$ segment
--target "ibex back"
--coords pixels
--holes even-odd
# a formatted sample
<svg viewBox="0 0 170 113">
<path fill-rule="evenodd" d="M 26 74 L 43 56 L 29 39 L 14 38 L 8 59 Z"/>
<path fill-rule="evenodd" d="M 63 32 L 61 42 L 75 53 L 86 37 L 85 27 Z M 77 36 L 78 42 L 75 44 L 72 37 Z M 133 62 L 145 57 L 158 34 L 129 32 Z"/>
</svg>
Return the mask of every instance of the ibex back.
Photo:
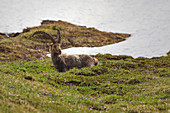
<svg viewBox="0 0 170 113">
<path fill-rule="evenodd" d="M 84 54 L 80 55 L 70 55 L 62 53 L 61 52 L 61 46 L 60 48 L 61 38 L 60 31 L 54 27 L 53 28 L 53 29 L 58 31 L 58 38 L 57 43 L 55 40 L 53 36 L 48 33 L 44 31 L 36 31 L 33 35 L 33 36 L 37 34 L 41 34 L 51 39 L 52 43 L 50 46 L 50 50 L 51 56 L 52 61 L 56 69 L 60 72 L 64 72 L 75 67 L 79 68 L 86 67 L 90 67 L 98 64 L 98 60 L 94 57 L 92 57 L 88 55 Z"/>
</svg>

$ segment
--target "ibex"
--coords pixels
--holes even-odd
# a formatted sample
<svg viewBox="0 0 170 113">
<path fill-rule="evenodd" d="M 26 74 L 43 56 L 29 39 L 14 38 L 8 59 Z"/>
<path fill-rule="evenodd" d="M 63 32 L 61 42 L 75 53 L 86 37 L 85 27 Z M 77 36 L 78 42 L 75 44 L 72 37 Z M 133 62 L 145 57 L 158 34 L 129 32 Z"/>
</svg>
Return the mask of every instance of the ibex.
<svg viewBox="0 0 170 113">
<path fill-rule="evenodd" d="M 48 33 L 44 31 L 36 31 L 32 36 L 36 35 L 37 34 L 41 34 L 45 36 L 50 39 L 51 39 L 52 43 L 50 46 L 49 50 L 51 54 L 51 58 L 54 66 L 57 70 L 59 72 L 64 72 L 75 67 L 79 68 L 86 67 L 90 67 L 98 64 L 98 60 L 94 57 L 92 57 L 88 55 L 83 54 L 81 55 L 70 55 L 62 53 L 61 52 L 61 46 L 60 48 L 61 39 L 60 30 L 54 28 L 56 27 L 53 27 L 53 29 L 53 30 L 57 30 L 58 34 L 58 38 L 57 43 L 55 40 L 53 36 Z"/>
</svg>

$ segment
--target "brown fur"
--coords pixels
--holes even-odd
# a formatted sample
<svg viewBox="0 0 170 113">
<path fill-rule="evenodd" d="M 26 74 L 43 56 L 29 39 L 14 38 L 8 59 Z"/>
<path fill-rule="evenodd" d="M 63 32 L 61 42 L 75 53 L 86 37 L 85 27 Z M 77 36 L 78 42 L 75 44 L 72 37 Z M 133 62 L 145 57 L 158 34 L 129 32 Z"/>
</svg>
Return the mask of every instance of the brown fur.
<svg viewBox="0 0 170 113">
<path fill-rule="evenodd" d="M 75 67 L 79 68 L 86 67 L 90 67 L 98 64 L 98 60 L 95 58 L 88 55 L 83 54 L 81 55 L 69 55 L 62 53 L 61 54 L 60 44 L 56 43 L 56 44 L 51 45 L 50 50 L 51 54 L 51 58 L 54 65 L 56 69 L 60 72 L 64 72 Z"/>
<path fill-rule="evenodd" d="M 81 55 L 69 55 L 62 53 L 61 52 L 60 41 L 61 39 L 60 32 L 61 31 L 57 30 L 58 32 L 59 38 L 57 42 L 59 43 L 57 43 L 55 42 L 53 37 L 49 34 L 43 31 L 36 32 L 32 35 L 34 36 L 36 34 L 40 34 L 40 33 L 45 35 L 51 39 L 53 43 L 50 45 L 50 49 L 51 57 L 53 64 L 55 67 L 59 72 L 64 72 L 75 67 L 79 68 L 86 67 L 90 67 L 98 64 L 98 60 L 94 57 L 92 57 L 88 55 L 83 54 Z"/>
</svg>

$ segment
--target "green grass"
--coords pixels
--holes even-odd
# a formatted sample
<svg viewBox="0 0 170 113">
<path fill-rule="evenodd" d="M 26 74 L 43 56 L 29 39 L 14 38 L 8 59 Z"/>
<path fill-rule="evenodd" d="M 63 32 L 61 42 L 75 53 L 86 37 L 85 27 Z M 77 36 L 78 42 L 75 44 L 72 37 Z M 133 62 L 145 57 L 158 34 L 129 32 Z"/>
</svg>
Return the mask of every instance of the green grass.
<svg viewBox="0 0 170 113">
<path fill-rule="evenodd" d="M 109 33 L 100 31 L 94 28 L 89 28 L 72 24 L 64 21 L 43 21 L 42 25 L 35 27 L 24 29 L 22 33 L 15 37 L 15 33 L 10 35 L 12 38 L 5 40 L 0 40 L 0 112 L 4 113 L 23 112 L 41 112 L 65 113 L 100 112 L 108 112 L 112 113 L 123 112 L 169 112 L 170 96 L 170 56 L 162 57 L 158 57 L 150 59 L 141 57 L 134 59 L 132 57 L 123 55 L 117 56 L 113 56 L 109 54 L 104 54 L 106 55 L 99 54 L 95 56 L 100 61 L 99 65 L 92 67 L 87 67 L 80 69 L 75 68 L 63 73 L 58 73 L 52 63 L 50 58 L 47 58 L 49 40 L 42 36 L 37 36 L 33 38 L 32 35 L 36 30 L 43 30 L 53 35 L 57 35 L 57 31 L 52 29 L 55 25 L 59 30 L 60 28 L 62 39 L 61 49 L 78 46 L 87 46 L 91 47 L 96 46 L 101 46 L 116 43 L 124 40 L 131 35 L 130 34 L 114 33 Z M 4 34 L 0 32 L 0 39 L 6 38 Z"/>
<path fill-rule="evenodd" d="M 98 65 L 93 67 L 87 67 L 80 69 L 75 68 L 63 73 L 58 73 L 53 66 L 50 58 L 32 61 L 17 61 L 7 62 L 1 61 L 0 70 L 0 112 L 50 112 L 56 112 L 60 113 L 71 112 L 75 113 L 76 112 L 111 112 L 109 113 L 118 112 L 168 112 L 170 102 L 169 98 L 170 98 L 170 56 L 154 58 L 150 59 L 141 57 L 136 59 L 126 56 L 114 56 L 107 54 L 105 55 L 96 55 L 96 57 L 102 62 Z"/>
<path fill-rule="evenodd" d="M 44 24 L 41 25 L 36 27 L 27 28 L 23 30 L 20 34 L 15 37 L 13 36 L 16 34 L 10 34 L 11 38 L 10 38 L 6 40 L 2 40 L 5 36 L 6 38 L 5 34 L 1 33 L 0 32 L 0 60 L 5 61 L 24 60 L 31 61 L 29 60 L 34 60 L 38 58 L 45 58 L 47 53 L 49 52 L 49 46 L 48 46 L 51 42 L 52 41 L 43 36 L 39 35 L 35 35 L 35 37 L 32 37 L 32 34 L 36 31 L 40 30 L 45 31 L 49 33 L 54 36 L 54 39 L 57 40 L 57 30 L 53 30 L 54 26 L 60 30 L 61 34 L 61 48 L 64 49 L 72 47 L 93 47 L 100 46 L 117 43 L 118 42 L 123 41 L 130 36 L 130 34 L 120 33 L 103 32 L 98 30 L 94 28 L 89 28 L 72 24 L 67 22 L 61 21 L 55 21 L 54 23 Z"/>
</svg>

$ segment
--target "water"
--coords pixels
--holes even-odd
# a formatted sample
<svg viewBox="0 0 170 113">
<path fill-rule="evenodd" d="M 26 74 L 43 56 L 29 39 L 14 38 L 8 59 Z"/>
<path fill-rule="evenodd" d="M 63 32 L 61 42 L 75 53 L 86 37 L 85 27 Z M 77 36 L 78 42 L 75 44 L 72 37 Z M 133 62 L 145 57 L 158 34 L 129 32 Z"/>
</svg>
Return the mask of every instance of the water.
<svg viewBox="0 0 170 113">
<path fill-rule="evenodd" d="M 144 56 L 143 57 L 165 56 L 170 49 L 170 4 L 170 0 L 70 0 L 36 0 L 0 0 L 0 32 L 10 33 L 11 32 L 20 32 L 23 28 L 36 26 L 41 24 L 39 23 L 45 19 L 58 20 L 62 20 L 70 22 L 75 24 L 82 25 L 89 27 L 94 27 L 98 29 L 103 31 L 125 33 L 130 33 L 133 35 L 125 41 L 115 44 L 99 47 L 89 48 L 85 47 L 75 48 L 69 48 L 62 51 L 69 54 L 85 54 L 110 53 L 116 55 L 130 55 L 134 57 Z"/>
</svg>

